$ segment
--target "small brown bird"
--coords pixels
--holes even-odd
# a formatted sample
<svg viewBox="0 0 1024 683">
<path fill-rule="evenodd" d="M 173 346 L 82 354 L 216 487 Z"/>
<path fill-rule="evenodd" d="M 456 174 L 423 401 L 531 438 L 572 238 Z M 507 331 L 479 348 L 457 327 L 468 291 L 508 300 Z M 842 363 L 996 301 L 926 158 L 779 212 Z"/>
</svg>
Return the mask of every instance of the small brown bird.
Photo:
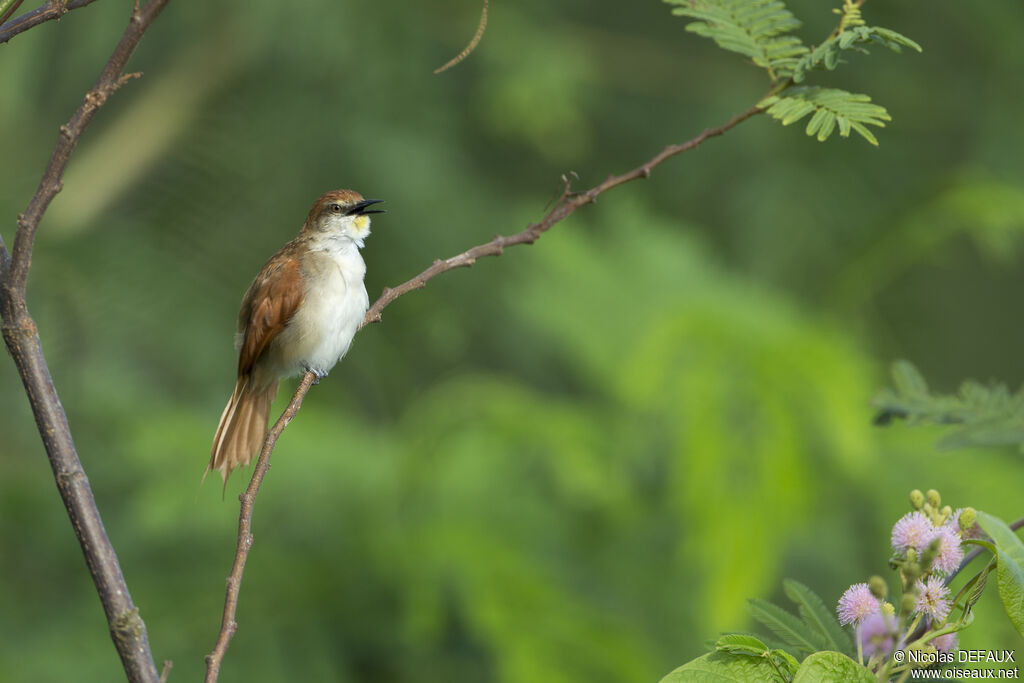
<svg viewBox="0 0 1024 683">
<path fill-rule="evenodd" d="M 370 304 L 364 284 L 366 266 L 359 252 L 370 232 L 370 214 L 383 212 L 368 208 L 383 200 L 366 199 L 350 189 L 327 192 L 314 203 L 299 234 L 269 259 L 244 295 L 239 315 L 235 345 L 239 355 L 236 387 L 222 415 L 212 445 L 211 458 L 203 478 L 212 470 L 219 470 L 225 483 L 233 468 L 247 464 L 259 454 L 267 433 L 270 408 L 277 392 L 279 380 L 309 369 L 322 378 L 346 354 Z"/>
</svg>

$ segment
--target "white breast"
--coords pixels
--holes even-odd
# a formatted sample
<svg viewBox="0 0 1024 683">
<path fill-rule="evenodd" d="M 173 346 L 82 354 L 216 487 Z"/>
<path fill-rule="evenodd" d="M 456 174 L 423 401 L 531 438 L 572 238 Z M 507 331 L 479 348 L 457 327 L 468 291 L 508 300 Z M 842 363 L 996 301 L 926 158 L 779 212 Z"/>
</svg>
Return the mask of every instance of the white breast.
<svg viewBox="0 0 1024 683">
<path fill-rule="evenodd" d="M 321 249 L 308 253 L 303 260 L 303 272 L 306 288 L 304 300 L 287 326 L 280 334 L 280 344 L 275 344 L 280 352 L 281 375 L 295 375 L 308 368 L 325 375 L 346 353 L 369 305 L 368 296 L 364 285 L 365 263 L 354 243 L 349 240 L 326 240 Z"/>
</svg>

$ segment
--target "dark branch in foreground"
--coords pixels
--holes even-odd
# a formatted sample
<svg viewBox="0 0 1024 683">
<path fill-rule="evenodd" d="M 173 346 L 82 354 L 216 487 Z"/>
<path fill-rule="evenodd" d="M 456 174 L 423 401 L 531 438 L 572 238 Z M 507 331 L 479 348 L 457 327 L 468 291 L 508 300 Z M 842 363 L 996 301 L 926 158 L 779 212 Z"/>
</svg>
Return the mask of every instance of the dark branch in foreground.
<svg viewBox="0 0 1024 683">
<path fill-rule="evenodd" d="M 77 453 L 66 417 L 45 361 L 36 326 L 26 307 L 25 291 L 35 234 L 46 208 L 61 188 L 63 174 L 71 154 L 92 118 L 110 95 L 134 74 L 122 75 L 124 67 L 147 29 L 169 0 L 150 0 L 143 8 L 134 7 L 128 26 L 96 83 L 86 94 L 83 102 L 66 125 L 61 127 L 58 141 L 41 181 L 24 214 L 19 217 L 12 253 L 0 241 L 0 312 L 3 336 L 21 377 L 63 501 L 103 606 L 111 634 L 129 681 L 143 683 L 157 683 L 159 679 L 149 645 L 144 623 L 133 603 L 115 552 L 104 527 L 86 475 Z M 45 7 L 59 7 L 65 12 L 69 4 L 50 1 Z"/>
<path fill-rule="evenodd" d="M 36 9 L 0 24 L 0 44 L 6 43 L 14 36 L 44 22 L 61 18 L 67 12 L 90 4 L 96 0 L 48 0 L 45 4 Z"/>
<path fill-rule="evenodd" d="M 531 224 L 522 232 L 509 236 L 497 236 L 489 242 L 477 246 L 444 260 L 439 260 L 414 278 L 393 288 L 386 288 L 379 299 L 370 307 L 360 327 L 380 321 L 382 310 L 400 296 L 424 287 L 429 280 L 453 268 L 472 266 L 479 257 L 501 255 L 507 246 L 534 243 L 543 233 L 581 207 L 594 202 L 599 195 L 613 188 L 639 178 L 649 178 L 652 169 L 671 157 L 694 148 L 709 138 L 721 135 L 762 110 L 755 106 L 718 127 L 706 129 L 696 137 L 686 142 L 667 146 L 645 163 L 623 174 L 610 176 L 603 182 L 583 192 L 572 192 L 569 179 L 563 176 L 564 188 L 554 206 L 540 222 Z M 294 416 L 316 377 L 312 372 L 305 372 L 285 412 L 269 432 L 255 466 L 250 484 L 242 496 L 235 559 L 228 581 L 227 594 L 221 628 L 214 651 L 207 658 L 207 671 L 205 683 L 215 683 L 220 665 L 229 643 L 237 628 L 235 617 L 240 583 L 245 564 L 253 539 L 251 533 L 252 508 L 261 483 L 270 465 L 270 456 L 280 434 Z"/>
<path fill-rule="evenodd" d="M 264 477 L 270 466 L 270 455 L 280 435 L 299 409 L 306 394 L 316 379 L 316 375 L 311 372 L 306 372 L 284 412 L 269 431 L 254 468 L 253 475 L 245 492 L 239 497 L 241 505 L 237 546 L 232 570 L 227 580 L 226 598 L 221 627 L 214 650 L 206 658 L 207 668 L 205 683 L 214 683 L 217 679 L 222 661 L 230 641 L 237 629 L 235 618 L 241 582 L 247 557 L 253 541 L 251 526 L 254 502 Z"/>
</svg>

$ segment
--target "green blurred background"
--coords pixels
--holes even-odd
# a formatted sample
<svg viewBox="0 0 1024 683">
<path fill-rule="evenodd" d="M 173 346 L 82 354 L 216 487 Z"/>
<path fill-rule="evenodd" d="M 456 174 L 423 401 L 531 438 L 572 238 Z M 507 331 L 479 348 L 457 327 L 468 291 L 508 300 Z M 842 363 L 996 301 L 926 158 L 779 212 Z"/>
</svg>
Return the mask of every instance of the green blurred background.
<svg viewBox="0 0 1024 683">
<path fill-rule="evenodd" d="M 392 305 L 318 388 L 282 438 L 255 511 L 255 539 L 222 681 L 652 681 L 695 655 L 721 630 L 751 628 L 743 602 L 751 596 L 782 601 L 781 578 L 796 577 L 833 604 L 847 585 L 887 571 L 888 534 L 912 487 L 938 488 L 953 506 L 971 505 L 1011 520 L 1022 515 L 1024 464 L 1014 449 L 935 453 L 939 430 L 871 427 L 870 396 L 885 383 L 891 359 L 909 357 L 940 390 L 969 376 L 1020 385 L 1024 135 L 1021 131 L 1024 3 L 1011 1 L 948 5 L 871 1 L 867 20 L 906 33 L 925 47 L 923 55 L 873 51 L 820 82 L 870 94 L 894 116 L 877 150 L 857 138 L 819 143 L 762 116 L 659 168 L 649 180 L 619 188 L 557 226 L 538 243 L 442 277 Z M 198 489 L 215 425 L 234 382 L 233 326 L 241 295 L 265 259 L 296 232 L 310 204 L 323 191 L 345 186 L 388 201 L 365 251 L 371 297 L 442 258 L 538 219 L 568 170 L 587 187 L 751 106 L 767 89 L 761 70 L 693 35 L 660 2 L 497 0 L 478 51 L 442 76 L 430 72 L 460 51 L 476 29 L 480 2 L 386 3 L 316 0 L 304 3 L 171 3 L 146 36 L 128 69 L 146 72 L 111 99 L 88 130 L 38 236 L 28 298 L 84 464 L 158 660 L 173 659 L 172 681 L 197 680 L 216 637 L 237 528 L 237 475 L 222 502 L 219 481 Z M 59 498 L 16 372 L 7 360 L 0 364 L 0 681 L 114 681 L 122 676 L 99 605 Z M 105 0 L 14 38 L 0 50 L 0 214 L 8 246 L 57 136 L 123 30 L 130 2 Z M 990 589 L 961 644 L 975 648 L 1019 647 L 1021 643 Z M 827 3 L 791 0 L 806 42 L 818 42 L 836 23 Z"/>
</svg>

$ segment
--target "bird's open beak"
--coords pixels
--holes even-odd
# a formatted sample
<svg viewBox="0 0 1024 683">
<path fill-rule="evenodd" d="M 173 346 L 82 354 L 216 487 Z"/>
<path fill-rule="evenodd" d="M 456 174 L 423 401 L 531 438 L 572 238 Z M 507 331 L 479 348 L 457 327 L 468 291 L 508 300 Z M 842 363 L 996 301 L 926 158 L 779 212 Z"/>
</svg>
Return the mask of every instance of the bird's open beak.
<svg viewBox="0 0 1024 683">
<path fill-rule="evenodd" d="M 368 210 L 367 207 L 383 202 L 385 200 L 373 199 L 366 199 L 358 202 L 350 207 L 346 213 L 346 215 L 362 215 L 378 213 L 384 213 L 384 210 Z"/>
</svg>

